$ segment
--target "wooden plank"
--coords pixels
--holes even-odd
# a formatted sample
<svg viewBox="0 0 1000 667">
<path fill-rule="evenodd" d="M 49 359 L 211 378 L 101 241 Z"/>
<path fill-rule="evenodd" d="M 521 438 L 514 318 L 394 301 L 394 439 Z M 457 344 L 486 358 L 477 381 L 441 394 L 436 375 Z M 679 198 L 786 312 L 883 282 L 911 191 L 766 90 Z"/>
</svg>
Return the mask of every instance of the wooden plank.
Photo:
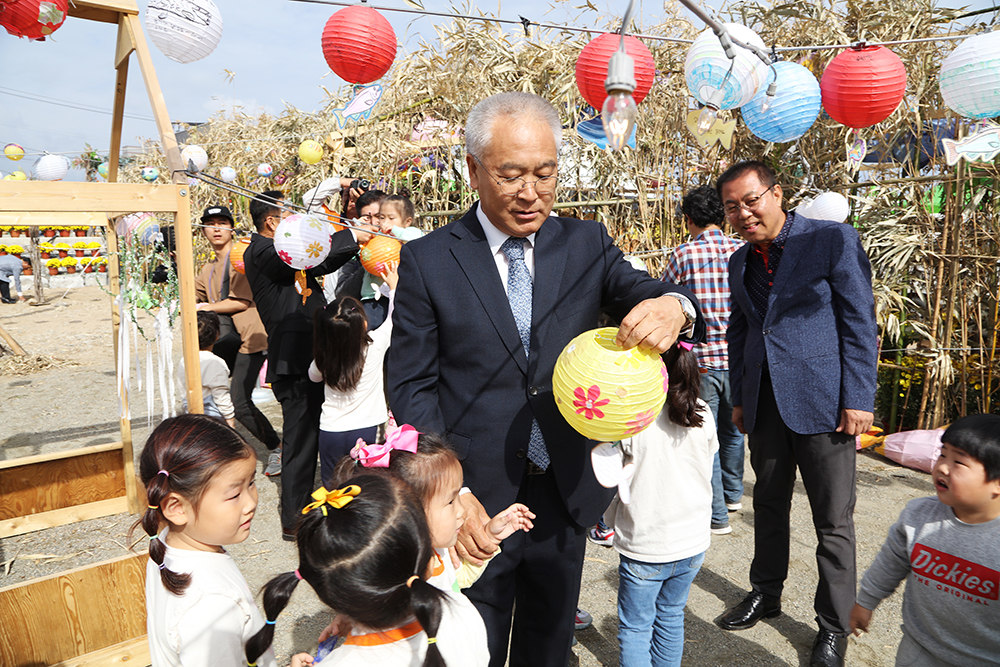
<svg viewBox="0 0 1000 667">
<path fill-rule="evenodd" d="M 12 519 L 124 496 L 126 491 L 122 459 L 120 451 L 113 450 L 3 469 L 0 473 L 0 497 L 4 497 L 0 509 L 0 520 Z"/>
<path fill-rule="evenodd" d="M 115 59 L 116 75 L 115 91 L 113 100 L 112 125 L 108 164 L 107 181 L 112 182 L 117 182 L 122 131 L 122 126 L 125 110 L 126 92 L 128 72 L 128 58 L 132 48 L 129 25 L 123 16 L 119 23 L 118 36 Z"/>
<path fill-rule="evenodd" d="M 0 226 L 41 226 L 45 227 L 66 226 L 77 226 L 102 227 L 108 224 L 107 214 L 103 213 L 79 212 L 26 212 L 0 211 Z"/>
<path fill-rule="evenodd" d="M 91 652 L 81 656 L 55 663 L 52 667 L 145 667 L 151 664 L 151 657 L 147 637 L 145 636 L 117 644 L 102 650 Z"/>
<path fill-rule="evenodd" d="M 119 498 L 109 499 L 22 517 L 0 521 L 0 539 L 77 522 L 127 512 L 128 508 L 128 499 L 123 496 Z"/>
<path fill-rule="evenodd" d="M 110 0 L 96 1 L 76 0 L 70 3 L 68 13 L 70 17 L 106 23 L 118 23 L 122 13 L 129 14 L 138 14 L 138 8 L 134 0 Z"/>
<path fill-rule="evenodd" d="M 154 212 L 173 212 L 177 204 L 176 187 L 168 185 L 78 182 L 22 181 L 0 181 L 0 211 L 18 211 L 47 212 L 58 211 L 69 212 L 88 211 L 112 213 Z"/>
<path fill-rule="evenodd" d="M 9 468 L 65 459 L 92 454 L 110 451 L 119 451 L 122 447 L 122 443 L 109 443 L 62 451 L 5 460 L 0 460 L 0 471 Z"/>
<path fill-rule="evenodd" d="M 0 324 L 0 336 L 10 347 L 14 354 L 24 356 L 25 352 L 13 337 Z"/>
<path fill-rule="evenodd" d="M 131 26 L 135 52 L 144 81 L 152 110 L 160 135 L 161 145 L 173 182 L 177 184 L 186 184 L 186 177 L 180 172 L 185 168 L 180 153 L 161 89 L 158 82 L 146 40 L 138 16 L 129 14 L 125 19 Z"/>
<path fill-rule="evenodd" d="M 199 358 L 194 275 L 193 243 L 190 216 L 190 205 L 185 195 L 187 189 L 181 188 L 179 193 L 174 226 L 177 243 L 176 255 L 179 286 L 179 297 L 181 309 L 181 321 L 182 343 L 185 372 L 188 412 L 203 414 L 203 402 Z"/>
<path fill-rule="evenodd" d="M 114 647 L 120 651 L 126 642 L 132 644 L 131 651 L 137 650 L 133 642 L 145 636 L 146 620 L 144 589 L 146 554 L 131 555 L 20 584 L 0 591 L 0 618 L 4 619 L 0 627 L 0 667 L 21 667 L 58 664 Z"/>
<path fill-rule="evenodd" d="M 120 69 L 123 63 L 127 63 L 127 60 L 135 48 L 135 40 L 130 23 L 122 17 L 119 22 L 119 26 L 114 65 L 115 69 Z"/>
</svg>

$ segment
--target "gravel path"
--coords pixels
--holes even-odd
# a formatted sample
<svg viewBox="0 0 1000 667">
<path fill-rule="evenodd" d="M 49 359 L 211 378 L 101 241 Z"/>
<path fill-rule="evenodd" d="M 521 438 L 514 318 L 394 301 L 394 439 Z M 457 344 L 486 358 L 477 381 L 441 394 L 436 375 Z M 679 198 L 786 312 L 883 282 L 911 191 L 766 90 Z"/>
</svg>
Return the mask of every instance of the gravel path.
<svg viewBox="0 0 1000 667">
<path fill-rule="evenodd" d="M 0 460 L 118 440 L 118 412 L 111 342 L 109 298 L 99 288 L 87 287 L 73 290 L 51 305 L 34 307 L 23 304 L 0 306 L 0 322 L 30 354 L 45 354 L 78 363 L 20 376 L 0 376 Z M 693 585 L 686 614 L 686 643 L 684 664 L 693 667 L 728 665 L 780 667 L 806 665 L 816 630 L 811 602 L 816 583 L 814 552 L 816 543 L 803 487 L 797 482 L 793 505 L 792 562 L 783 600 L 784 615 L 735 634 L 717 629 L 713 621 L 748 591 L 748 569 L 753 550 L 752 471 L 747 467 L 745 510 L 731 515 L 733 534 L 714 537 L 703 567 Z M 0 587 L 122 555 L 128 550 L 127 532 L 135 517 L 123 514 L 0 540 L 0 564 L 10 561 L 7 573 L 0 569 Z M 888 529 L 908 500 L 934 493 L 928 475 L 900 467 L 875 455 L 861 454 L 858 463 L 858 501 L 856 513 L 859 570 L 862 574 L 880 547 Z M 588 543 L 580 605 L 594 615 L 594 627 L 578 633 L 571 666 L 617 665 L 616 602 L 618 557 L 614 550 Z M 262 473 L 266 452 L 262 444 L 251 439 L 259 458 L 259 508 L 250 539 L 230 549 L 254 591 L 276 574 L 294 569 L 297 561 L 294 545 L 281 540 L 277 508 L 280 478 L 268 479 Z M 275 650 L 280 665 L 287 665 L 292 652 L 315 650 L 316 637 L 330 616 L 308 586 L 300 586 L 278 623 Z M 848 664 L 869 667 L 891 667 L 899 639 L 901 595 L 899 591 L 877 609 L 870 634 L 849 643 Z M 145 395 L 133 388 L 132 414 L 137 455 L 146 435 Z M 280 429 L 280 408 L 274 401 L 259 406 Z M 145 540 L 138 540 L 136 549 L 145 549 Z"/>
</svg>

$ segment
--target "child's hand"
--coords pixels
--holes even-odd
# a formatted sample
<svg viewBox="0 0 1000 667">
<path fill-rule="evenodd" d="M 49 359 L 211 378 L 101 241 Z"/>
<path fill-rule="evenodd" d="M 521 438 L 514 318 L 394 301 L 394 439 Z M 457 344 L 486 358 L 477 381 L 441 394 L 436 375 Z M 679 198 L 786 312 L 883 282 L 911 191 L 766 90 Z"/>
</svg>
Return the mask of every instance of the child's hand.
<svg viewBox="0 0 1000 667">
<path fill-rule="evenodd" d="M 501 541 L 518 530 L 529 531 L 533 526 L 532 520 L 537 517 L 524 504 L 515 503 L 492 519 L 487 526 L 491 535 Z"/>
<path fill-rule="evenodd" d="M 398 262 L 390 262 L 385 263 L 385 268 L 381 275 L 391 290 L 395 290 L 398 282 Z"/>
<path fill-rule="evenodd" d="M 331 622 L 321 633 L 317 641 L 321 643 L 333 635 L 342 636 L 346 636 L 350 634 L 353 624 L 350 618 L 342 615 L 335 615 Z"/>
<path fill-rule="evenodd" d="M 307 667 L 313 665 L 314 660 L 312 655 L 305 653 L 299 653 L 292 656 L 291 661 L 291 667 Z"/>
<path fill-rule="evenodd" d="M 860 636 L 862 632 L 868 632 L 868 628 L 873 612 L 865 608 L 858 604 L 855 604 L 850 614 L 849 625 L 852 631 L 855 636 Z"/>
</svg>

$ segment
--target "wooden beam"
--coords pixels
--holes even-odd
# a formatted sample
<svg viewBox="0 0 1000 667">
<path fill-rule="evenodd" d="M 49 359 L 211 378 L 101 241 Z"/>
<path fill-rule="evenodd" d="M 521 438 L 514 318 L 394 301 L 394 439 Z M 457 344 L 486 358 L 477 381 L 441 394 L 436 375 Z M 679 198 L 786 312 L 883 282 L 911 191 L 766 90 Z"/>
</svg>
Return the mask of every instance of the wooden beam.
<svg viewBox="0 0 1000 667">
<path fill-rule="evenodd" d="M 176 187 L 160 185 L 82 182 L 7 181 L 0 181 L 0 211 L 55 212 L 67 212 L 90 211 L 120 214 L 138 212 L 175 212 L 177 204 Z"/>
<path fill-rule="evenodd" d="M 146 618 L 144 584 L 147 555 L 129 554 L 119 558 L 33 580 L 0 590 L 0 650 L 0 666 L 47 665 L 110 665 L 115 652 L 130 661 L 126 665 L 144 666 L 138 641 L 146 637 Z"/>
<path fill-rule="evenodd" d="M 125 108 L 129 56 L 134 48 L 130 25 L 122 15 L 118 28 L 118 35 L 115 58 L 116 78 L 113 106 L 111 137 L 110 141 L 107 182 L 117 182 L 123 123 Z"/>
<path fill-rule="evenodd" d="M 144 81 L 154 117 L 160 134 L 162 148 L 173 182 L 177 184 L 186 184 L 186 177 L 180 172 L 185 168 L 180 153 L 161 89 L 158 82 L 146 40 L 138 16 L 134 15 L 129 15 L 124 18 L 131 26 L 135 52 Z"/>
<path fill-rule="evenodd" d="M 107 648 L 92 652 L 53 664 L 51 667 L 144 667 L 151 664 L 151 657 L 147 637 L 145 636 L 113 645 Z"/>
<path fill-rule="evenodd" d="M 75 0 L 70 3 L 68 13 L 70 17 L 106 23 L 118 23 L 122 14 L 138 14 L 138 8 L 134 0 L 111 0 L 97 1 Z"/>
<path fill-rule="evenodd" d="M 6 520 L 0 520 L 0 538 L 4 538 L 91 519 L 123 513 L 128 511 L 128 499 L 123 496 L 119 498 L 114 498 Z"/>
<path fill-rule="evenodd" d="M 103 227 L 108 225 L 107 215 L 103 213 L 71 212 L 14 212 L 0 211 L 0 226 L 42 226 L 46 227 L 63 226 L 76 226 Z"/>
<path fill-rule="evenodd" d="M 0 472 L 12 468 L 50 462 L 112 451 L 119 451 L 123 447 L 120 442 L 89 446 L 68 450 L 4 460 L 0 460 Z"/>
<path fill-rule="evenodd" d="M 187 196 L 187 188 L 183 187 L 178 190 L 174 229 L 177 244 L 176 252 L 181 318 L 182 341 L 185 370 L 188 412 L 203 414 L 203 404 L 198 343 L 194 278 L 193 242 L 190 218 L 190 204 Z"/>
<path fill-rule="evenodd" d="M 135 49 L 135 39 L 131 24 L 123 18 L 119 22 L 119 26 L 114 65 L 116 69 L 120 68 L 123 63 L 125 63 L 131 54 Z"/>
<path fill-rule="evenodd" d="M 16 355 L 23 356 L 26 354 L 25 352 L 13 337 L 6 330 L 1 324 L 0 327 L 0 337 L 9 345 L 11 349 Z"/>
</svg>

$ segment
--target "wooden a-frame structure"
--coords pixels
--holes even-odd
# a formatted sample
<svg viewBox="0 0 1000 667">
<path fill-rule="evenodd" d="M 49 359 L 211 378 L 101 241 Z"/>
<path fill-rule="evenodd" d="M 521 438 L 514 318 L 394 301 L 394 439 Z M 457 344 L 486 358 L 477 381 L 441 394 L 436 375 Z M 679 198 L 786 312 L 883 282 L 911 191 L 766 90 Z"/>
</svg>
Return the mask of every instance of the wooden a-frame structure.
<svg viewBox="0 0 1000 667">
<path fill-rule="evenodd" d="M 107 183 L 0 181 L 0 207 L 2 211 L 44 215 L 50 223 L 70 214 L 103 213 L 109 257 L 108 279 L 111 295 L 120 294 L 119 242 L 112 219 L 133 212 L 171 213 L 174 217 L 187 402 L 190 412 L 203 412 L 195 310 L 194 271 L 189 190 L 180 153 L 153 66 L 134 0 L 73 0 L 68 17 L 118 25 L 114 64 L 116 75 Z M 0 615 L 5 619 L 0 634 L 0 667 L 30 665 L 148 665 L 150 660 L 146 643 L 143 586 L 145 556 L 127 556 L 0 590 Z M 143 510 L 134 467 L 130 420 L 120 414 L 121 442 L 0 462 L 0 538 L 127 511 L 133 514 Z M 141 72 L 171 175 L 171 185 L 117 183 L 129 60 L 134 52 Z M 111 305 L 116 364 L 120 351 L 118 347 L 119 311 Z M 123 396 L 127 401 L 128 387 L 122 387 Z"/>
</svg>

